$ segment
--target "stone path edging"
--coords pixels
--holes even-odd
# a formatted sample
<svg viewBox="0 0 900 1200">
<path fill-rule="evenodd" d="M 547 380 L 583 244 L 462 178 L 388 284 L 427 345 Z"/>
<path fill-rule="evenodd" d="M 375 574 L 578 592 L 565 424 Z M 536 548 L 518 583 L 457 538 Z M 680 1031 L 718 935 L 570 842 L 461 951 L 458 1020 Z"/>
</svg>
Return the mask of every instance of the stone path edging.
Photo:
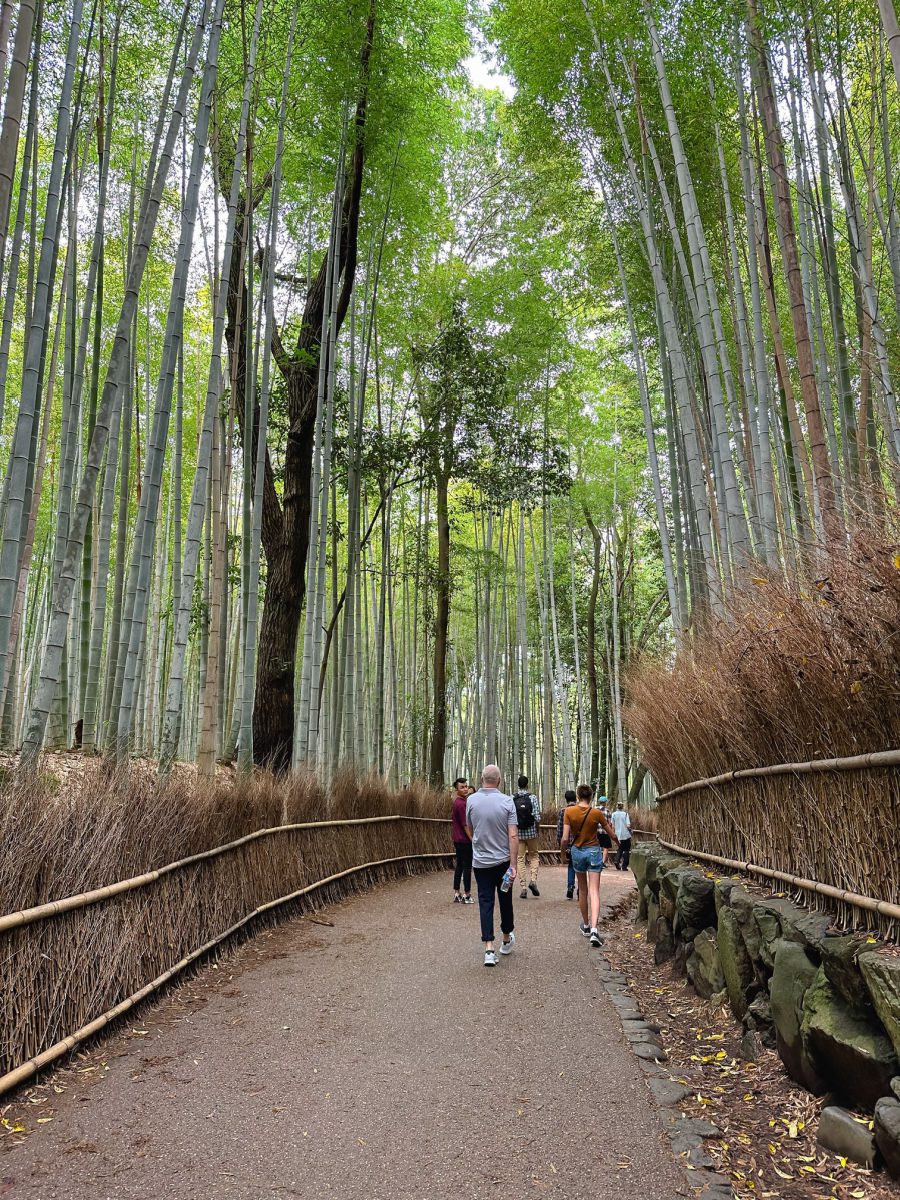
<svg viewBox="0 0 900 1200">
<path fill-rule="evenodd" d="M 690 1093 L 690 1089 L 672 1078 L 663 1065 L 668 1057 L 662 1045 L 659 1026 L 643 1019 L 638 1003 L 629 988 L 625 975 L 614 968 L 604 954 L 595 959 L 601 981 L 620 1020 L 625 1037 L 645 1074 L 647 1083 L 659 1109 L 663 1125 L 676 1157 L 685 1167 L 686 1182 L 702 1200 L 733 1200 L 733 1191 L 727 1177 L 713 1170 L 714 1164 L 703 1144 L 705 1138 L 716 1136 L 721 1132 L 714 1124 L 704 1119 L 682 1115 L 679 1105 Z"/>
</svg>

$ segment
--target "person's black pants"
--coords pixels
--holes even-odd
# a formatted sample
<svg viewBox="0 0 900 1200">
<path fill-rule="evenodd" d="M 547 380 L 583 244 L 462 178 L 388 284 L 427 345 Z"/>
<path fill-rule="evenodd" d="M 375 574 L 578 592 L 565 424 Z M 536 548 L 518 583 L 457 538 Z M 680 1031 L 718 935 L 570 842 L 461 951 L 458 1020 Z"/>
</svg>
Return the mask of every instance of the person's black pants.
<svg viewBox="0 0 900 1200">
<path fill-rule="evenodd" d="M 464 891 L 466 895 L 470 894 L 471 888 L 473 850 L 471 842 L 462 843 L 454 842 L 456 857 L 453 888 L 458 893 L 461 879 L 464 883 Z"/>
<path fill-rule="evenodd" d="M 482 942 L 494 941 L 494 911 L 495 897 L 499 897 L 500 915 L 500 925 L 502 933 L 508 935 L 512 933 L 514 928 L 512 888 L 505 892 L 499 889 L 506 871 L 510 865 L 509 861 L 484 868 L 474 868 L 477 887 L 480 914 Z"/>
<path fill-rule="evenodd" d="M 629 867 L 632 838 L 627 839 L 620 840 L 619 847 L 616 857 L 616 865 L 625 871 Z"/>
</svg>

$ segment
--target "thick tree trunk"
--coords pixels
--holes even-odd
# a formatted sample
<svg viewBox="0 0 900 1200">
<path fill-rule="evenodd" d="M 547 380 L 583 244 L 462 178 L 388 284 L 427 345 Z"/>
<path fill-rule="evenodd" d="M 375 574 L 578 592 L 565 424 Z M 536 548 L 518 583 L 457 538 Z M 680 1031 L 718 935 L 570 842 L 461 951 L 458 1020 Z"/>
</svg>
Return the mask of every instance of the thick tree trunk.
<svg viewBox="0 0 900 1200">
<path fill-rule="evenodd" d="M 273 334 L 273 355 L 287 385 L 289 428 L 284 458 L 283 493 L 279 501 L 270 460 L 266 452 L 261 538 L 268 568 L 260 627 L 253 725 L 254 760 L 279 772 L 291 768 L 293 745 L 296 643 L 306 590 L 306 565 L 309 546 L 312 493 L 312 464 L 317 408 L 319 361 L 325 315 L 327 260 L 326 254 L 308 291 L 294 357 L 282 343 L 277 332 Z M 360 57 L 360 88 L 356 107 L 352 155 L 341 202 L 338 270 L 339 286 L 334 335 L 338 334 L 348 309 L 356 272 L 358 228 L 363 174 L 369 67 L 375 24 L 375 5 L 372 1 Z M 234 262 L 229 293 L 228 344 L 238 356 L 236 410 L 244 445 L 243 395 L 245 336 L 236 327 L 238 289 L 243 287 L 239 262 Z M 256 463 L 257 407 L 249 452 Z M 241 327 L 246 318 L 247 304 L 241 304 Z"/>
</svg>

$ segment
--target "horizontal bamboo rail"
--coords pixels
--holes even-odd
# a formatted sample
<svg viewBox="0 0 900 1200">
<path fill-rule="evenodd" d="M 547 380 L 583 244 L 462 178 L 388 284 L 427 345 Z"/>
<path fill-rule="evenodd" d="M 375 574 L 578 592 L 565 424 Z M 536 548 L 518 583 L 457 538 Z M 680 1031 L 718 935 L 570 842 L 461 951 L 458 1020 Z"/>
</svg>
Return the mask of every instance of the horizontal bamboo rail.
<svg viewBox="0 0 900 1200">
<path fill-rule="evenodd" d="M 656 801 L 661 802 L 692 790 L 716 787 L 742 779 L 794 774 L 798 775 L 873 769 L 900 766 L 900 748 L 854 756 L 813 760 L 806 762 L 776 764 L 755 768 L 740 769 L 686 783 L 658 796 Z"/>
<path fill-rule="evenodd" d="M 263 914 L 354 874 L 397 863 L 452 858 L 452 853 L 444 853 L 408 855 L 361 864 L 336 873 L 259 906 L 202 946 L 185 957 L 109 1010 L 0 1078 L 0 1095 L 19 1085 L 45 1067 L 53 1063 L 137 1005 L 190 965 Z M 355 819 L 347 822 L 318 822 L 313 825 L 360 824 L 370 821 L 417 818 L 388 818 Z M 220 852 L 269 831 L 256 831 L 258 833 L 218 848 Z M 182 861 L 182 864 L 211 856 L 212 851 Z M 154 878 L 180 864 L 172 864 L 156 873 L 148 873 Z"/>
<path fill-rule="evenodd" d="M 246 844 L 268 836 L 305 829 L 366 825 L 389 822 L 408 821 L 450 824 L 449 819 L 399 815 L 389 815 L 376 817 L 288 824 L 261 829 L 219 846 L 172 862 L 149 872 L 71 896 L 0 916 L 0 933 L 71 911 L 83 908 L 148 885 L 171 873 L 202 861 L 211 859 Z"/>
<path fill-rule="evenodd" d="M 673 852 L 744 873 L 756 875 L 786 883 L 790 886 L 847 904 L 858 909 L 874 913 L 892 920 L 900 921 L 900 905 L 895 904 L 774 869 L 747 862 L 743 862 L 704 852 L 694 850 L 664 841 L 660 837 L 659 845 Z"/>
</svg>

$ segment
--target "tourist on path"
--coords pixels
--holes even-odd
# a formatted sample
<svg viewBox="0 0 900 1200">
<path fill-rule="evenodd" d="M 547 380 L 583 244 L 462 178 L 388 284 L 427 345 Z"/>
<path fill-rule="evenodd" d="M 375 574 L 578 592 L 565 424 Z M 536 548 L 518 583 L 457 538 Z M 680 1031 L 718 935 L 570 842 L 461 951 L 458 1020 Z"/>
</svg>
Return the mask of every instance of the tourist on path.
<svg viewBox="0 0 900 1200">
<path fill-rule="evenodd" d="M 619 843 L 619 848 L 615 858 L 615 866 L 617 870 L 627 870 L 629 866 L 632 841 L 630 816 L 623 804 L 619 803 L 611 818 L 615 833 Z"/>
<path fill-rule="evenodd" d="M 473 860 L 472 842 L 466 828 L 466 812 L 467 800 L 471 790 L 465 777 L 459 777 L 453 782 L 454 791 L 452 807 L 451 832 L 456 856 L 454 874 L 454 903 L 474 904 L 471 892 L 472 864 Z M 460 882 L 463 882 L 464 894 L 460 892 Z"/>
<path fill-rule="evenodd" d="M 565 809 L 577 803 L 576 791 L 570 789 L 565 791 L 564 796 L 565 804 L 558 812 L 556 839 L 561 851 L 563 851 L 563 836 Z M 564 853 L 563 857 L 564 861 L 568 858 L 567 869 L 567 883 L 566 896 L 567 900 L 573 900 L 576 877 L 575 870 L 570 856 Z"/>
<path fill-rule="evenodd" d="M 541 806 L 538 797 L 528 790 L 528 776 L 520 775 L 518 779 L 518 790 L 513 797 L 518 823 L 518 875 L 521 885 L 520 898 L 527 899 L 529 889 L 535 897 L 541 896 L 537 884 L 539 868 L 539 829 L 541 817 Z M 526 872 L 530 873 L 529 880 Z"/>
<path fill-rule="evenodd" d="M 515 940 L 514 933 L 513 902 L 511 885 L 516 876 L 518 848 L 518 823 L 513 799 L 500 791 L 501 773 L 498 766 L 491 764 L 484 768 L 481 778 L 481 788 L 468 797 L 466 816 L 467 831 L 472 841 L 474 873 L 477 885 L 482 939 L 485 951 L 484 966 L 496 966 L 499 960 L 494 947 L 494 916 L 495 898 L 499 898 L 501 932 L 503 936 L 500 954 L 511 954 Z M 502 885 L 509 871 L 509 886 L 504 890 Z"/>
<path fill-rule="evenodd" d="M 581 784 L 577 789 L 577 803 L 567 808 L 564 814 L 563 845 L 569 848 L 570 859 L 575 869 L 579 891 L 579 902 L 582 918 L 581 931 L 584 936 L 589 936 L 592 946 L 602 945 L 602 939 L 598 931 L 600 906 L 600 876 L 604 865 L 603 852 L 599 840 L 599 831 L 602 827 L 613 840 L 615 835 L 612 827 L 600 809 L 592 807 L 593 790 L 588 784 Z"/>
</svg>

